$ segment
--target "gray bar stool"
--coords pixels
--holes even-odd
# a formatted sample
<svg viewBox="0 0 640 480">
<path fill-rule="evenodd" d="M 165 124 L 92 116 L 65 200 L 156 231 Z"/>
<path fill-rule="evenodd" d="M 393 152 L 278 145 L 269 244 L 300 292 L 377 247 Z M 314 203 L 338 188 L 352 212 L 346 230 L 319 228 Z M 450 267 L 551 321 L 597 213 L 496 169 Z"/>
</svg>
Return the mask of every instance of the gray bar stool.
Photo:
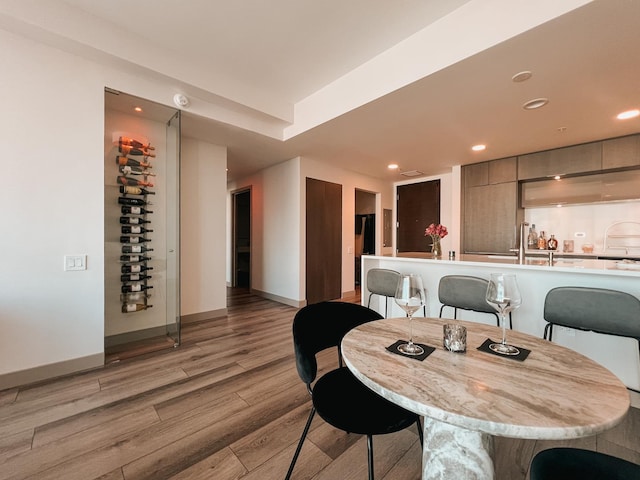
<svg viewBox="0 0 640 480">
<path fill-rule="evenodd" d="M 598 333 L 638 339 L 640 349 L 640 300 L 634 296 L 620 291 L 599 288 L 566 286 L 554 288 L 547 293 L 545 300 L 543 316 L 547 324 L 544 330 L 543 338 L 552 341 L 553 327 L 555 325 Z"/>
<path fill-rule="evenodd" d="M 385 317 L 387 317 L 388 305 L 388 297 L 394 298 L 399 279 L 400 279 L 400 273 L 394 270 L 374 268 L 367 271 L 366 287 L 369 292 L 367 307 L 370 307 L 370 304 L 372 295 L 385 296 Z"/>
<path fill-rule="evenodd" d="M 385 317 L 388 317 L 388 298 L 394 298 L 399 280 L 401 276 L 400 272 L 388 269 L 373 268 L 373 269 L 368 270 L 366 280 L 366 287 L 369 292 L 367 307 L 370 307 L 370 304 L 372 295 L 379 295 L 385 297 Z M 426 304 L 423 308 L 425 318 L 426 316 Z"/>
<path fill-rule="evenodd" d="M 443 304 L 440 309 L 439 317 L 442 318 L 443 309 L 448 306 L 454 308 L 454 319 L 457 319 L 457 310 L 459 309 L 495 315 L 497 324 L 500 327 L 500 320 L 498 314 L 486 300 L 486 293 L 488 284 L 488 280 L 478 277 L 459 275 L 448 275 L 441 278 L 439 283 L 438 294 L 439 301 Z M 509 312 L 509 326 L 512 330 L 512 316 Z"/>
</svg>

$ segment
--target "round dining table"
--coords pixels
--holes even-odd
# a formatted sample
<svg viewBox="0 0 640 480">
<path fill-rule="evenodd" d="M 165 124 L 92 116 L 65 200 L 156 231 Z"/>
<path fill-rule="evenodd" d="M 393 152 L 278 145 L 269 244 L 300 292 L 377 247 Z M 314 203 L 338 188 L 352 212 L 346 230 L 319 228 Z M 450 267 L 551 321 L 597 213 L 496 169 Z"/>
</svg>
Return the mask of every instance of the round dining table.
<svg viewBox="0 0 640 480">
<path fill-rule="evenodd" d="M 622 421 L 630 407 L 630 396 L 624 384 L 606 368 L 573 350 L 528 334 L 507 330 L 507 342 L 529 352 L 524 359 L 509 358 L 478 349 L 489 339 L 501 341 L 502 329 L 480 323 L 434 318 L 413 317 L 413 341 L 436 349 L 425 358 L 416 359 L 389 350 L 399 339 L 408 339 L 409 325 L 407 318 L 391 318 L 369 322 L 349 331 L 343 339 L 341 346 L 345 364 L 359 380 L 386 399 L 424 417 L 424 435 L 422 465 L 422 479 L 494 479 L 493 453 L 493 436 L 529 439 L 569 439 L 593 435 L 611 428 Z M 454 353 L 443 348 L 443 326 L 446 322 L 465 326 L 467 331 L 467 350 L 463 353 Z"/>
</svg>

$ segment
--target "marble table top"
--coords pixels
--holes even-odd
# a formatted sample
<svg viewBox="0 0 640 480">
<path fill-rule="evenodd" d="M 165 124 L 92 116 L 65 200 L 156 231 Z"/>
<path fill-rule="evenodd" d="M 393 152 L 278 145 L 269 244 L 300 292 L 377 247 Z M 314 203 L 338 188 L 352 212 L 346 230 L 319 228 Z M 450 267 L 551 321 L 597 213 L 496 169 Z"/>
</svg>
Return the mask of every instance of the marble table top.
<svg viewBox="0 0 640 480">
<path fill-rule="evenodd" d="M 406 318 L 385 319 L 364 324 L 349 332 L 343 339 L 342 350 L 346 364 L 360 380 L 382 396 L 414 412 L 451 425 L 492 435 L 534 439 L 566 439 L 592 435 L 612 427 L 619 423 L 627 413 L 630 403 L 628 391 L 621 381 L 608 370 L 592 360 L 574 351 L 556 344 L 521 332 L 507 330 L 507 342 L 531 350 L 524 362 L 505 358 L 476 350 L 486 339 L 501 340 L 501 330 L 496 327 L 478 323 L 453 320 L 416 317 L 413 321 L 413 340 L 436 348 L 435 352 L 422 361 L 388 352 L 385 348 L 398 340 L 408 338 L 409 325 Z M 443 323 L 458 323 L 467 326 L 467 353 L 452 353 L 442 348 Z"/>
</svg>

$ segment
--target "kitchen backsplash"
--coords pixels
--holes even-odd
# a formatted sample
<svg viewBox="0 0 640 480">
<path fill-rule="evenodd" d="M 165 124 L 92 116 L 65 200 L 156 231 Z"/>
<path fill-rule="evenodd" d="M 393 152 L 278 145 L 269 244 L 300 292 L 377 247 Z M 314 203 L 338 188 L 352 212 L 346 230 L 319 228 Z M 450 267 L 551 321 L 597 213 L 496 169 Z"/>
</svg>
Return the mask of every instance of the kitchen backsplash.
<svg viewBox="0 0 640 480">
<path fill-rule="evenodd" d="M 594 245 L 594 253 L 600 253 L 604 250 L 605 230 L 612 224 L 618 222 L 640 222 L 640 201 L 629 202 L 581 205 L 573 205 L 561 207 L 529 208 L 525 210 L 525 220 L 530 224 L 535 224 L 538 234 L 544 230 L 547 240 L 552 233 L 558 241 L 559 245 L 558 249 L 562 250 L 563 240 L 574 240 L 574 252 L 581 252 L 581 244 L 590 243 Z M 575 237 L 576 232 L 583 232 L 585 237 Z"/>
</svg>

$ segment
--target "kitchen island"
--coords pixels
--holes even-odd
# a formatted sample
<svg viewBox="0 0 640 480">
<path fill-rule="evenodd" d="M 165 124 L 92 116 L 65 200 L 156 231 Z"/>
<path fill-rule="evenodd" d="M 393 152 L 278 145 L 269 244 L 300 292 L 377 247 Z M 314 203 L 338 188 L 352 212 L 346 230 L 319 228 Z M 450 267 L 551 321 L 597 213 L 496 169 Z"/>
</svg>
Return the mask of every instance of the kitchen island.
<svg viewBox="0 0 640 480">
<path fill-rule="evenodd" d="M 416 273 L 422 276 L 427 294 L 427 316 L 437 317 L 441 306 L 437 293 L 440 278 L 446 275 L 469 275 L 488 279 L 491 273 L 515 273 L 522 296 L 522 305 L 513 312 L 513 329 L 541 337 L 546 323 L 543 317 L 544 300 L 548 291 L 558 286 L 581 286 L 619 290 L 640 298 L 640 264 L 609 260 L 558 258 L 551 266 L 546 258 L 527 258 L 524 264 L 520 265 L 515 257 L 493 255 L 462 255 L 456 260 L 434 259 L 424 252 L 399 256 L 362 256 L 362 278 L 366 279 L 367 271 L 372 268 L 385 268 L 404 273 Z M 640 390 L 640 360 L 637 340 L 558 327 L 554 329 L 554 342 L 573 349 L 603 365 L 619 377 L 626 386 L 635 390 Z M 458 310 L 458 318 L 495 325 L 495 317 L 480 313 Z M 370 306 L 380 312 L 384 312 L 384 298 L 373 295 Z M 403 311 L 390 299 L 389 304 L 389 317 L 403 316 Z M 369 294 L 364 280 L 362 284 L 362 304 L 367 305 Z M 453 318 L 453 308 L 444 308 L 443 317 Z"/>
</svg>

